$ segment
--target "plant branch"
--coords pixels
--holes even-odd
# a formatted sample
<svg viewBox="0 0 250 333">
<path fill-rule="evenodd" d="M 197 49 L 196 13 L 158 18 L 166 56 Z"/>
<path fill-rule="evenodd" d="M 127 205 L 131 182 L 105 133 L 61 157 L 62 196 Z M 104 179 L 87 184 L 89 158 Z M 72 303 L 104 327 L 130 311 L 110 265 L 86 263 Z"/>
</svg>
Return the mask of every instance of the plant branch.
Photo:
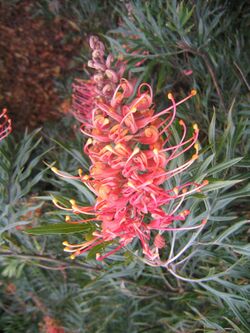
<svg viewBox="0 0 250 333">
<path fill-rule="evenodd" d="M 248 83 L 246 78 L 238 64 L 234 61 L 235 62 L 233 62 L 235 66 L 239 72 L 243 81 L 245 84 L 248 90 L 250 91 L 250 87 L 249 83 Z"/>
<path fill-rule="evenodd" d="M 202 58 L 206 66 L 211 77 L 218 96 L 220 101 L 221 106 L 222 106 L 225 112 L 226 109 L 225 104 L 222 92 L 219 85 L 213 66 L 209 58 L 209 55 L 204 51 L 200 51 L 191 47 L 185 43 L 180 43 L 179 46 L 181 48 L 185 51 L 196 55 Z"/>
</svg>

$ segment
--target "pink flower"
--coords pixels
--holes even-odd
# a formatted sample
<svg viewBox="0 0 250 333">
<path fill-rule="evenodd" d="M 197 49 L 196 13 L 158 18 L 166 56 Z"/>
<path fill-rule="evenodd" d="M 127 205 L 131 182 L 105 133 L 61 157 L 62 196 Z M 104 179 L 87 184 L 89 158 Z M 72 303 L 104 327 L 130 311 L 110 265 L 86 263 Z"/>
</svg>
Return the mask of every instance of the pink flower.
<svg viewBox="0 0 250 333">
<path fill-rule="evenodd" d="M 84 207 L 71 200 L 71 208 L 66 209 L 77 215 L 81 213 L 94 216 L 90 219 L 81 221 L 72 221 L 69 217 L 65 220 L 69 223 L 80 223 L 91 222 L 98 223 L 99 226 L 90 239 L 80 244 L 71 244 L 64 242 L 66 252 L 70 252 L 72 258 L 85 252 L 100 244 L 112 242 L 117 243 L 117 247 L 104 255 L 97 254 L 97 260 L 102 260 L 130 243 L 136 239 L 140 241 L 143 253 L 150 262 L 161 263 L 159 250 L 165 247 L 164 232 L 178 229 L 171 224 L 176 221 L 184 221 L 190 211 L 181 209 L 183 201 L 188 195 L 198 191 L 209 182 L 205 181 L 200 184 L 190 182 L 165 190 L 163 184 L 178 174 L 182 173 L 195 162 L 198 157 L 199 147 L 197 143 L 199 131 L 197 124 L 193 124 L 193 134 L 187 138 L 187 128 L 184 122 L 180 119 L 179 124 L 182 130 L 180 142 L 175 145 L 170 145 L 171 126 L 175 120 L 177 106 L 184 102 L 196 94 L 195 89 L 183 100 L 176 102 L 172 94 L 168 93 L 168 98 L 171 103 L 169 107 L 158 113 L 154 109 L 152 88 L 148 84 L 144 83 L 139 86 L 136 96 L 132 98 L 134 91 L 133 83 L 121 77 L 111 96 L 103 94 L 102 96 L 93 94 L 92 81 L 88 81 L 77 88 L 77 95 L 91 96 L 81 103 L 77 96 L 79 105 L 75 112 L 81 114 L 82 132 L 89 137 L 84 148 L 92 163 L 88 175 L 84 175 L 79 169 L 79 176 L 70 176 L 52 167 L 54 172 L 61 176 L 70 177 L 81 180 L 96 196 L 96 202 L 94 206 Z M 194 149 L 194 153 L 189 160 L 174 168 L 169 169 L 170 162 L 176 159 L 190 149 Z M 95 38 L 93 45 L 99 45 L 101 53 L 95 56 L 103 66 L 103 48 Z M 191 227 L 179 227 L 178 230 L 192 230 L 202 227 L 202 223 Z M 63 208 L 59 204 L 55 202 L 58 208 Z M 105 70 L 97 66 L 99 71 Z M 172 208 L 167 211 L 168 206 Z"/>
</svg>

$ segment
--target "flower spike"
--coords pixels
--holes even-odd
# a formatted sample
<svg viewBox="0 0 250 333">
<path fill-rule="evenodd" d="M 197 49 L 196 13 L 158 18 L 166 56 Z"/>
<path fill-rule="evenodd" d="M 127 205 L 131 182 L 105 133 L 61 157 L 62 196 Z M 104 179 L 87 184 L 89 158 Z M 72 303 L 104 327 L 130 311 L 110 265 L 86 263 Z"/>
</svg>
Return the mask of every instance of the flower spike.
<svg viewBox="0 0 250 333">
<path fill-rule="evenodd" d="M 105 48 L 102 42 L 94 35 L 89 41 L 92 52 L 92 58 L 88 64 L 94 71 L 93 75 L 88 81 L 76 80 L 73 86 L 73 111 L 77 119 L 82 123 L 81 132 L 88 137 L 83 151 L 90 157 L 91 163 L 87 176 L 80 168 L 77 176 L 72 176 L 52 166 L 52 171 L 61 177 L 78 180 L 85 184 L 96 196 L 96 203 L 92 206 L 87 207 L 78 205 L 74 199 L 70 200 L 71 208 L 64 208 L 54 199 L 55 204 L 58 208 L 67 210 L 76 215 L 83 214 L 94 216 L 86 220 L 74 220 L 67 216 L 66 223 L 93 223 L 97 229 L 92 234 L 91 238 L 79 244 L 69 244 L 66 240 L 63 244 L 72 259 L 101 244 L 115 243 L 116 247 L 103 254 L 98 253 L 95 258 L 100 261 L 115 253 L 136 239 L 140 241 L 142 252 L 148 262 L 153 265 L 164 265 L 161 254 L 166 246 L 164 232 L 190 231 L 202 228 L 206 222 L 195 225 L 183 224 L 191 211 L 182 208 L 184 200 L 191 194 L 201 190 L 208 182 L 204 181 L 200 184 L 192 182 L 184 184 L 177 184 L 174 188 L 165 190 L 163 185 L 165 181 L 183 172 L 193 164 L 198 157 L 199 148 L 198 141 L 199 129 L 197 124 L 193 124 L 193 133 L 191 137 L 187 137 L 188 130 L 184 120 L 178 120 L 182 133 L 180 141 L 174 145 L 170 145 L 171 129 L 176 118 L 178 106 L 197 94 L 194 88 L 188 96 L 178 102 L 170 91 L 167 96 L 171 105 L 157 114 L 154 109 L 152 88 L 148 83 L 142 83 L 135 92 L 136 80 L 128 80 L 122 76 L 125 69 L 125 63 L 120 60 L 116 62 L 111 54 L 105 59 Z M 170 163 L 189 150 L 193 151 L 191 157 L 182 164 L 170 169 Z M 167 210 L 168 206 L 173 208 Z"/>
</svg>

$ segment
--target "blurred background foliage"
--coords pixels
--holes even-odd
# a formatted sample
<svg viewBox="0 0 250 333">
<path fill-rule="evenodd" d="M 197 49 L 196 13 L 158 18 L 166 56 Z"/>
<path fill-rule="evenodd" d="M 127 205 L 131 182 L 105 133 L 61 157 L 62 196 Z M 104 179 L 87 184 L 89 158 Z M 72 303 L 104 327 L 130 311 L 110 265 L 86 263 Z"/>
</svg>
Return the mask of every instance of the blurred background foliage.
<svg viewBox="0 0 250 333">
<path fill-rule="evenodd" d="M 1 0 L 1 29 L 5 51 L 0 71 L 13 79 L 1 82 L 0 103 L 9 107 L 16 128 L 12 135 L 0 143 L 0 332 L 94 333 L 98 332 L 133 333 L 249 332 L 250 293 L 249 230 L 250 213 L 249 208 L 249 72 L 248 60 L 249 42 L 249 1 L 172 1 L 155 0 L 149 1 L 47 0 L 35 1 Z M 166 105 L 166 94 L 171 90 L 178 99 L 185 96 L 194 87 L 199 94 L 176 111 L 190 125 L 196 121 L 201 129 L 200 140 L 200 157 L 188 172 L 177 177 L 176 181 L 191 179 L 198 182 L 209 178 L 210 184 L 202 194 L 194 195 L 186 202 L 184 208 L 193 211 L 186 223 L 193 224 L 208 216 L 208 223 L 201 233 L 168 233 L 169 250 L 174 259 L 168 270 L 146 266 L 131 246 L 101 263 L 94 261 L 95 251 L 71 261 L 62 250 L 62 240 L 79 241 L 90 232 L 88 226 L 79 233 L 53 228 L 57 224 L 63 224 L 66 212 L 57 210 L 51 201 L 53 196 L 64 203 L 73 198 L 84 204 L 92 203 L 95 197 L 83 186 L 73 181 L 65 181 L 54 175 L 48 166 L 55 164 L 58 169 L 73 173 L 80 167 L 87 171 L 89 164 L 88 157 L 83 155 L 82 149 L 85 138 L 79 134 L 77 123 L 70 114 L 71 82 L 76 77 L 87 77 L 88 71 L 85 65 L 89 56 L 87 37 L 97 33 L 112 51 L 128 62 L 127 75 L 138 77 L 138 82 L 147 81 L 153 86 L 158 111 Z M 7 42 L 10 37 L 22 38 L 14 33 L 19 29 L 30 30 L 52 46 L 59 33 L 59 43 L 43 59 L 38 52 L 20 49 L 10 57 Z M 23 87 L 29 78 L 29 92 L 17 94 L 21 87 L 15 85 L 19 78 Z M 21 67 L 15 74 L 14 63 L 20 64 L 22 58 L 28 67 Z M 41 227 L 35 236 L 27 233 L 30 227 Z M 173 128 L 174 140 L 178 140 L 178 124 Z M 29 65 L 34 57 L 38 59 L 30 71 Z M 53 95 L 46 96 L 53 82 Z M 27 24 L 40 22 L 40 28 Z M 59 53 L 65 56 L 57 63 Z M 48 73 L 42 78 L 37 75 L 42 72 Z M 143 60 L 141 66 L 134 65 Z M 181 250 L 182 256 L 175 257 Z"/>
</svg>

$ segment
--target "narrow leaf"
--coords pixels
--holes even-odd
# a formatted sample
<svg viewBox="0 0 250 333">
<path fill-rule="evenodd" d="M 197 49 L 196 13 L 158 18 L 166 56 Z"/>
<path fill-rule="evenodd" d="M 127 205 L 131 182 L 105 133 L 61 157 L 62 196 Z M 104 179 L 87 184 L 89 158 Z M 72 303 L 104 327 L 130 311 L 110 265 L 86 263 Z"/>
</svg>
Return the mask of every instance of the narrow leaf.
<svg viewBox="0 0 250 333">
<path fill-rule="evenodd" d="M 72 233 L 87 232 L 91 231 L 92 227 L 90 224 L 73 224 L 57 223 L 59 224 L 54 224 L 41 226 L 25 230 L 26 233 L 34 235 L 39 235 L 58 234 L 67 234 Z"/>
</svg>

